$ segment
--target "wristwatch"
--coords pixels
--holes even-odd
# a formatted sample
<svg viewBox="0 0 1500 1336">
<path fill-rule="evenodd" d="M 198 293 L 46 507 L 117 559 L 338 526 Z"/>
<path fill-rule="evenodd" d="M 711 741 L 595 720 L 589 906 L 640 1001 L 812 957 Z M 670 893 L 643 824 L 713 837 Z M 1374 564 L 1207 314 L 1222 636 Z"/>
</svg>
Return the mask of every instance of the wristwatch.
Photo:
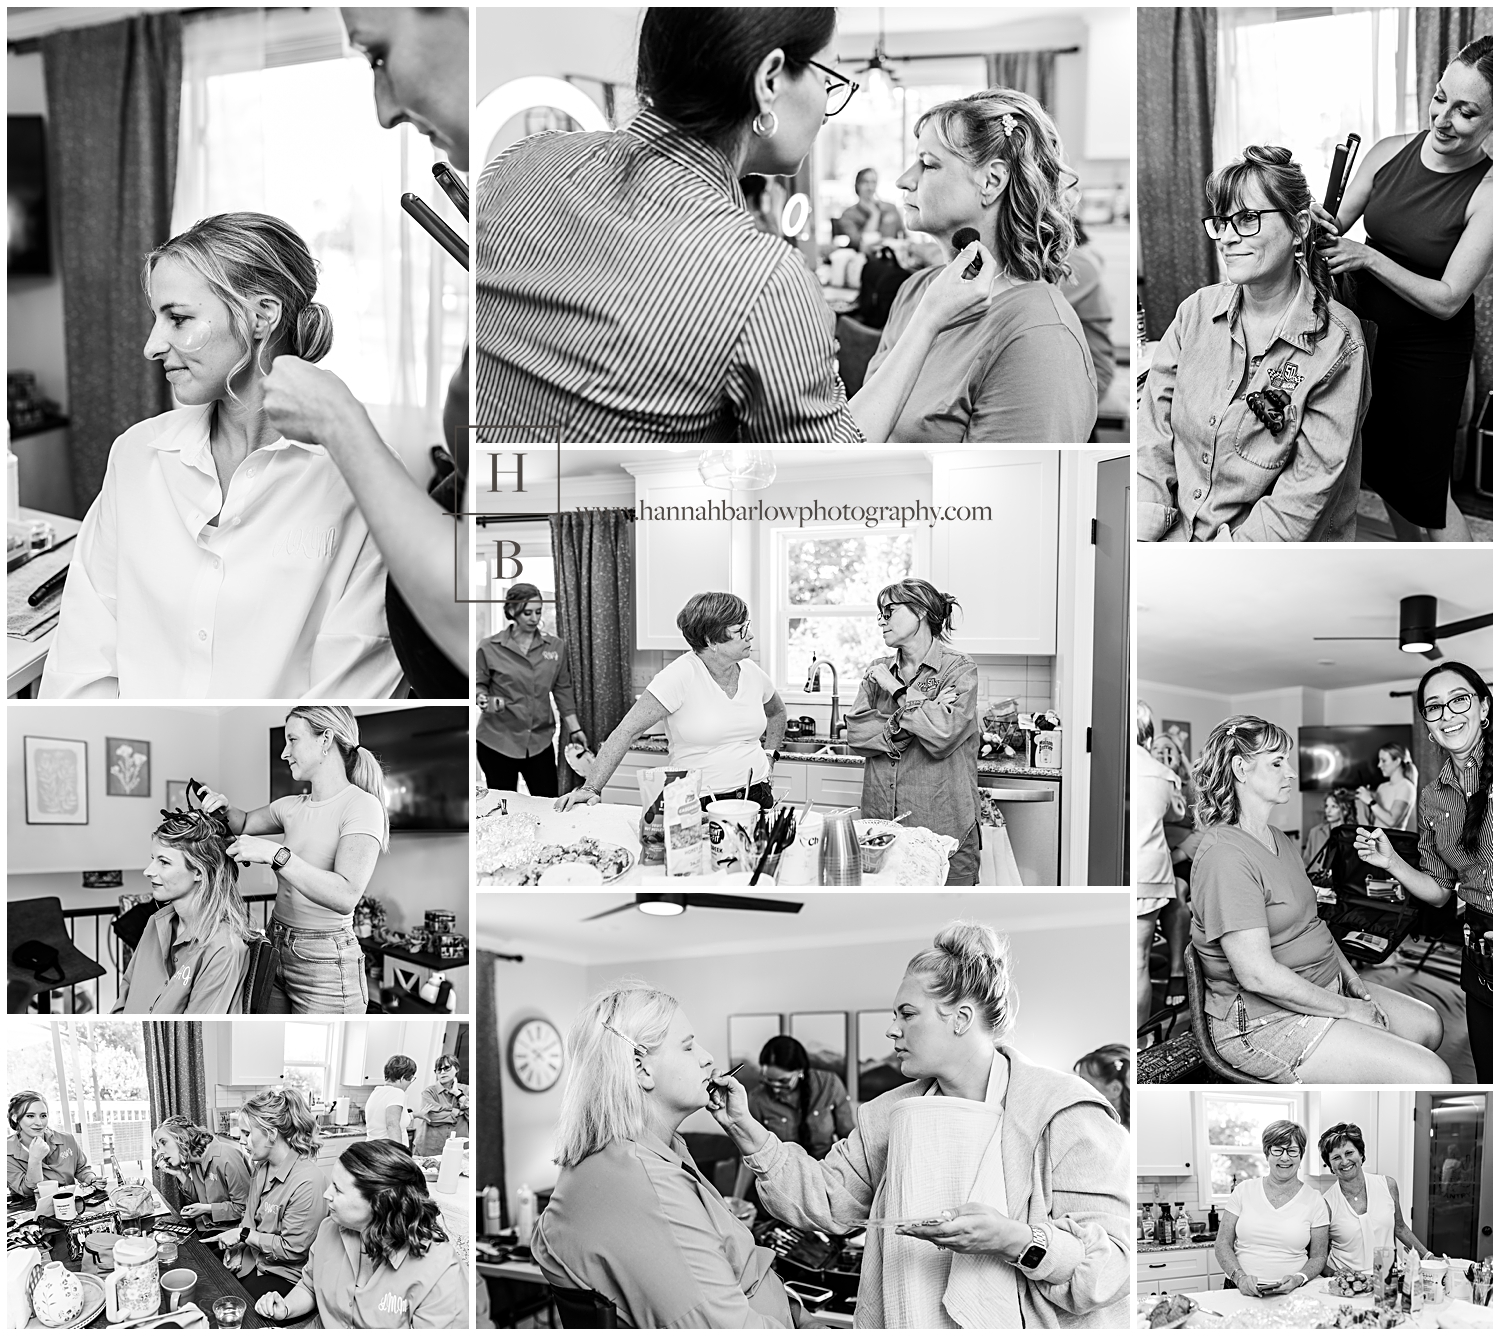
<svg viewBox="0 0 1500 1336">
<path fill-rule="evenodd" d="M 1022 1252 L 1016 1264 L 1020 1269 L 1033 1270 L 1040 1266 L 1046 1257 L 1048 1240 L 1047 1232 L 1040 1226 L 1033 1226 L 1031 1233 L 1031 1244 Z"/>
<path fill-rule="evenodd" d="M 243 1244 L 247 1243 L 252 1230 L 250 1226 L 245 1225 L 240 1229 L 239 1243 Z"/>
<path fill-rule="evenodd" d="M 285 866 L 292 856 L 292 852 L 288 846 L 282 845 L 271 859 L 271 864 L 272 868 L 279 870 Z"/>
</svg>

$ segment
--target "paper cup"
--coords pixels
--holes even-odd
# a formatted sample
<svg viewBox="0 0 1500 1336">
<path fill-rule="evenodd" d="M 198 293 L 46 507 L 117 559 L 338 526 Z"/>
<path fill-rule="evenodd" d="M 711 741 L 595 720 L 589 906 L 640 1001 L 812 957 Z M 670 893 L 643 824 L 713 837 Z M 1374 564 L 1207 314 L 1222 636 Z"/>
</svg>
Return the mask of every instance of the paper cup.
<svg viewBox="0 0 1500 1336">
<path fill-rule="evenodd" d="M 709 839 L 715 863 L 721 866 L 741 860 L 742 853 L 752 847 L 755 824 L 761 811 L 759 803 L 749 799 L 719 799 L 709 803 L 706 812 Z"/>
</svg>

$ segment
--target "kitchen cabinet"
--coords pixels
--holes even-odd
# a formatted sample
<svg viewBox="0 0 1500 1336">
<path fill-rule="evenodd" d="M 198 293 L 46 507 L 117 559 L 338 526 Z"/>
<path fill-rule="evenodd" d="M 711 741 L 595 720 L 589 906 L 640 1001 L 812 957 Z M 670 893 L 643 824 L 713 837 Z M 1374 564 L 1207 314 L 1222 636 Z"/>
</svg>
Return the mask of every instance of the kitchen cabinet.
<svg viewBox="0 0 1500 1336">
<path fill-rule="evenodd" d="M 418 1078 L 421 1078 L 420 1056 L 409 1051 L 406 1044 L 408 1025 L 405 1021 L 387 1020 L 378 1025 L 368 1024 L 364 1049 L 363 1070 L 360 1074 L 359 1084 L 368 1085 L 384 1084 L 384 1065 L 391 1057 L 401 1054 L 411 1057 L 419 1064 Z"/>
<path fill-rule="evenodd" d="M 636 549 L 636 648 L 679 651 L 688 648 L 676 623 L 677 614 L 690 596 L 709 590 L 729 591 L 751 601 L 752 537 L 751 521 L 719 518 L 649 519 L 633 525 Z M 636 514 L 651 516 L 667 506 L 696 512 L 705 507 L 723 508 L 753 504 L 753 496 L 706 487 L 697 473 L 695 454 L 663 463 L 634 463 L 622 465 L 636 477 Z"/>
<path fill-rule="evenodd" d="M 637 775 L 638 770 L 665 766 L 667 758 L 664 753 L 632 750 L 628 752 L 606 785 L 603 791 L 603 802 L 641 806 L 641 795 Z"/>
<path fill-rule="evenodd" d="M 1141 1295 L 1152 1294 L 1199 1293 L 1222 1288 L 1223 1273 L 1212 1248 L 1174 1249 L 1138 1253 L 1137 1258 L 1137 1292 Z"/>
<path fill-rule="evenodd" d="M 863 791 L 864 773 L 863 767 L 809 763 L 801 763 L 799 768 L 804 772 L 806 785 L 803 801 L 812 801 L 813 810 L 824 812 L 860 806 Z M 792 766 L 783 766 L 782 769 L 790 770 Z"/>
<path fill-rule="evenodd" d="M 1056 451 L 940 451 L 933 458 L 933 503 L 936 510 L 949 506 L 989 507 L 989 521 L 940 520 L 932 530 L 931 580 L 940 590 L 952 594 L 961 605 L 952 639 L 953 648 L 967 654 L 1055 655 L 1057 647 L 1057 587 L 1059 512 L 1059 457 Z"/>
<path fill-rule="evenodd" d="M 1171 1086 L 1138 1086 L 1132 1110 L 1132 1127 L 1137 1143 L 1137 1176 L 1191 1178 L 1194 1138 L 1189 1090 Z"/>
<path fill-rule="evenodd" d="M 283 1074 L 285 1062 L 285 1021 L 239 1020 L 233 1025 L 223 1027 L 228 1035 L 229 1057 L 229 1084 L 234 1086 L 268 1084 L 278 1082 Z"/>
</svg>

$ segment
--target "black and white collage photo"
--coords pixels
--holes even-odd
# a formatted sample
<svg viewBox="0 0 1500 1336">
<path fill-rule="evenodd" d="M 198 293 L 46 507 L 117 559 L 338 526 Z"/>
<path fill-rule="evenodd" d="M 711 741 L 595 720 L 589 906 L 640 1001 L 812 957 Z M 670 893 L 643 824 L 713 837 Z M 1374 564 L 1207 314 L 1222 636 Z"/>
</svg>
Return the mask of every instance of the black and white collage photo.
<svg viewBox="0 0 1500 1336">
<path fill-rule="evenodd" d="M 48 6 L 7 9 L 7 1327 L 30 1328 L 1152 1330 L 1494 1329 L 1492 8 L 1070 5 Z"/>
</svg>

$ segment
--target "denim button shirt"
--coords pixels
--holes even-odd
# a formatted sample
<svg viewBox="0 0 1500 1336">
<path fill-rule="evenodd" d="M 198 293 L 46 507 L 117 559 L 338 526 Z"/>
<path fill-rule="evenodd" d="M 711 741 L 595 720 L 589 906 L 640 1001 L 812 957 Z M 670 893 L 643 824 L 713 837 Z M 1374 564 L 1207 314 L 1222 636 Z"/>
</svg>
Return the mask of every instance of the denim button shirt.
<svg viewBox="0 0 1500 1336">
<path fill-rule="evenodd" d="M 1318 339 L 1313 287 L 1306 274 L 1264 357 L 1250 358 L 1240 319 L 1242 288 L 1229 282 L 1197 291 L 1182 304 L 1156 351 L 1138 407 L 1139 492 L 1136 536 L 1143 541 L 1353 541 L 1359 478 L 1358 432 L 1370 395 L 1367 353 L 1358 317 L 1340 303 L 1330 301 L 1328 330 Z M 1275 388 L 1290 395 L 1282 431 L 1274 433 L 1247 407 L 1247 394 Z"/>
</svg>

